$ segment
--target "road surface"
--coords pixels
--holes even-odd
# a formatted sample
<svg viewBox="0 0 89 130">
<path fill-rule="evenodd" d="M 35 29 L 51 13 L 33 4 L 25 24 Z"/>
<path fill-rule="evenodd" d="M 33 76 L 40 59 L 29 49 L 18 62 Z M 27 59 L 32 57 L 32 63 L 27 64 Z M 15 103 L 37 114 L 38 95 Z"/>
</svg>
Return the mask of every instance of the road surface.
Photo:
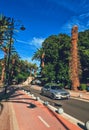
<svg viewBox="0 0 89 130">
<path fill-rule="evenodd" d="M 89 113 L 88 115 L 89 111 L 89 102 L 82 101 L 71 98 L 68 100 L 55 100 L 48 98 L 50 97 L 42 96 L 40 93 L 40 91 L 36 90 L 30 88 L 32 94 L 33 93 L 35 95 L 40 97 L 43 101 L 47 101 L 52 105 L 56 107 L 56 108 L 61 107 L 65 110 L 63 111 L 68 114 L 81 121 L 85 123 L 85 122 L 89 120 Z"/>
</svg>

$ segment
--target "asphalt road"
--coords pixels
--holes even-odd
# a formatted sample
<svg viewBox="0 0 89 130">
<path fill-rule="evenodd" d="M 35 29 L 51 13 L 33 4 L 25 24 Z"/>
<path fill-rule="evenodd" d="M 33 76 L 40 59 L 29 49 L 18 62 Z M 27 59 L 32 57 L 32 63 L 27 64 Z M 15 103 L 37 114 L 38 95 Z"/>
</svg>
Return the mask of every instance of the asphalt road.
<svg viewBox="0 0 89 130">
<path fill-rule="evenodd" d="M 61 107 L 65 110 L 63 111 L 68 114 L 81 121 L 85 123 L 85 122 L 89 120 L 89 102 L 86 102 L 70 98 L 69 100 L 55 100 L 51 99 L 48 97 L 41 95 L 39 90 L 35 90 L 30 88 L 31 94 L 32 92 L 35 96 L 39 96 L 43 101 L 48 101 L 49 103 L 57 108 Z M 28 88 L 24 88 L 27 89 L 28 91 Z"/>
</svg>

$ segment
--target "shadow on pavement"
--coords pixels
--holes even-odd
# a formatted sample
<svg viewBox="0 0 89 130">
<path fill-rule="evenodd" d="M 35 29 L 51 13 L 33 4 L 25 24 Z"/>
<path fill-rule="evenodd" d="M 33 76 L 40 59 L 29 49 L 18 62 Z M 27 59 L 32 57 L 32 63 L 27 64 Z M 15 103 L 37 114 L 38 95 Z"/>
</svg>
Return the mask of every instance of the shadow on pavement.
<svg viewBox="0 0 89 130">
<path fill-rule="evenodd" d="M 3 108 L 3 104 L 1 102 L 0 104 L 0 116 L 2 114 Z"/>
<path fill-rule="evenodd" d="M 7 91 L 7 94 L 5 94 L 4 88 L 0 93 L 0 101 L 3 102 L 8 102 L 19 103 L 28 104 L 29 105 L 28 108 L 34 108 L 37 106 L 27 101 L 31 100 L 29 101 L 33 100 L 36 101 L 34 99 L 30 98 L 22 98 L 21 96 L 25 94 L 19 94 L 21 93 L 17 94 L 19 93 L 15 93 L 20 90 L 22 90 L 17 87 L 16 88 L 14 87 L 9 87 Z M 0 113 L 1 113 L 3 109 L 3 105 L 1 102 L 0 104 Z"/>
<path fill-rule="evenodd" d="M 84 125 L 80 123 L 77 123 L 79 127 L 83 129 L 83 130 L 87 130 L 86 129 Z"/>
<path fill-rule="evenodd" d="M 63 106 L 60 104 L 55 103 L 54 106 L 61 107 Z"/>
<path fill-rule="evenodd" d="M 31 103 L 28 104 L 30 105 L 26 107 L 31 108 L 36 108 L 37 106 L 35 104 Z"/>
<path fill-rule="evenodd" d="M 19 88 L 9 87 L 6 94 L 5 95 L 5 90 L 3 89 L 0 93 L 0 101 L 9 99 L 15 92 L 19 90 Z"/>
</svg>

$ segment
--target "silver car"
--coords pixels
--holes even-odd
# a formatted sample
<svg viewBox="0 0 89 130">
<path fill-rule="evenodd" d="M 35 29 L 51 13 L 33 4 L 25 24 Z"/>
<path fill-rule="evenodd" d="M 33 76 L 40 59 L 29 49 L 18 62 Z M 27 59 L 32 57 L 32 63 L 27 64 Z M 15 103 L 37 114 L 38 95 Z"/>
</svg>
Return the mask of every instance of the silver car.
<svg viewBox="0 0 89 130">
<path fill-rule="evenodd" d="M 52 98 L 53 99 L 64 99 L 64 98 L 68 99 L 70 97 L 70 93 L 64 89 L 59 87 L 60 86 L 54 85 L 45 85 L 41 90 L 41 94 Z"/>
</svg>

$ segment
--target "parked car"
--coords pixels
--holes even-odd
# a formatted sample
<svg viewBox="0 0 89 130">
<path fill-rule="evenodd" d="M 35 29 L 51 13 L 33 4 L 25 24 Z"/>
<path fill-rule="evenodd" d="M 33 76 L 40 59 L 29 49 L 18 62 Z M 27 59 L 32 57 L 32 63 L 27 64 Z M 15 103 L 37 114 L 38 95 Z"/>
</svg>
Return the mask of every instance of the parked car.
<svg viewBox="0 0 89 130">
<path fill-rule="evenodd" d="M 56 85 L 45 85 L 41 90 L 41 94 L 49 97 L 53 99 L 64 99 L 64 98 L 68 99 L 70 97 L 70 93 L 66 90 Z"/>
<path fill-rule="evenodd" d="M 87 92 L 89 92 L 89 86 L 86 87 Z"/>
</svg>

